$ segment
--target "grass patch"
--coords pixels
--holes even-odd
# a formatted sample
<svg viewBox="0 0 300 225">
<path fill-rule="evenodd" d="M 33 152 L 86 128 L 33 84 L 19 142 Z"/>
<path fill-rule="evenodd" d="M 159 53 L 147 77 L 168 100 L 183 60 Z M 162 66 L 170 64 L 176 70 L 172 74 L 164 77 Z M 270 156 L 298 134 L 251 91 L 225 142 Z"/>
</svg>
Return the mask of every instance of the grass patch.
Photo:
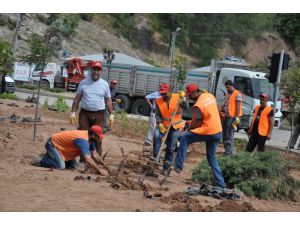
<svg viewBox="0 0 300 225">
<path fill-rule="evenodd" d="M 20 85 L 17 86 L 20 88 L 32 90 L 36 90 L 38 88 L 36 84 L 32 84 L 24 83 Z"/>
<path fill-rule="evenodd" d="M 111 132 L 116 135 L 120 137 L 125 137 L 135 139 L 144 139 L 148 128 L 148 124 L 149 122 L 144 120 L 138 119 L 132 119 L 127 117 L 127 113 L 122 110 L 121 110 L 115 113 L 115 121 L 112 128 Z"/>
<path fill-rule="evenodd" d="M 17 98 L 16 94 L 12 93 L 9 93 L 5 92 L 1 94 L 0 97 L 2 99 L 18 100 L 17 99 Z"/>
<path fill-rule="evenodd" d="M 65 89 L 61 88 L 50 88 L 49 91 L 55 93 L 61 93 L 65 92 Z"/>
<path fill-rule="evenodd" d="M 65 112 L 69 110 L 70 107 L 69 106 L 66 102 L 63 96 L 58 96 L 57 100 L 53 103 L 55 104 L 49 105 L 48 98 L 46 98 L 44 102 L 42 107 L 44 108 L 42 109 L 47 109 L 53 111 Z"/>
<path fill-rule="evenodd" d="M 228 188 L 238 188 L 249 196 L 254 196 L 260 199 L 275 199 L 273 198 L 295 200 L 297 191 L 299 191 L 300 186 L 300 182 L 296 180 L 289 175 L 289 169 L 291 162 L 282 158 L 278 152 L 274 151 L 265 151 L 267 152 L 258 153 L 252 156 L 247 152 L 239 152 L 231 157 L 219 157 L 219 163 L 223 173 L 226 184 Z M 214 182 L 212 171 L 206 159 L 198 164 L 192 171 L 192 180 L 204 183 L 213 184 Z"/>
</svg>

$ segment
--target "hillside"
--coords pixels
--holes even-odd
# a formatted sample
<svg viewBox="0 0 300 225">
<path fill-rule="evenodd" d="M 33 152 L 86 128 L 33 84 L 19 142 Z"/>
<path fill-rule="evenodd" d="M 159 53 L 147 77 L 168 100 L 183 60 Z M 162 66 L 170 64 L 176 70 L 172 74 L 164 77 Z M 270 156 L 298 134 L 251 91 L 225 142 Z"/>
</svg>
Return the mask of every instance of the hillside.
<svg viewBox="0 0 300 225">
<path fill-rule="evenodd" d="M 120 28 L 119 30 L 113 22 L 117 20 L 124 21 L 129 18 L 116 15 L 102 14 L 95 14 L 92 21 L 85 21 L 81 19 L 74 35 L 67 40 L 63 41 L 61 54 L 62 50 L 66 50 L 74 55 L 81 55 L 101 53 L 104 47 L 110 47 L 116 52 L 124 53 L 137 58 L 154 65 L 161 66 L 168 66 L 168 39 L 166 33 L 166 29 L 162 29 L 154 14 L 136 14 L 132 16 L 134 25 L 133 31 L 126 27 L 127 24 L 119 24 Z M 215 45 L 212 38 L 205 43 L 211 43 L 217 50 L 214 56 L 221 57 L 225 55 L 236 55 L 244 58 L 250 63 L 255 65 L 268 62 L 265 57 L 274 51 L 278 51 L 283 48 L 291 55 L 293 59 L 296 59 L 293 47 L 274 32 L 266 31 L 262 31 L 259 36 L 247 38 L 242 45 L 236 46 L 232 38 L 224 38 L 221 44 Z M 49 16 L 48 14 L 26 14 L 22 23 L 19 35 L 19 42 L 17 52 L 17 58 L 28 53 L 29 49 L 28 42 L 29 38 L 32 33 L 43 34 L 47 27 L 45 22 Z M 205 66 L 209 60 L 204 61 L 203 57 L 210 58 L 206 55 L 209 44 L 205 44 L 206 49 L 199 52 L 197 54 L 190 49 L 184 45 L 183 38 L 179 35 L 175 56 L 182 55 L 189 59 L 189 63 L 188 67 L 194 67 Z M 4 39 L 10 42 L 13 38 L 16 22 L 16 14 L 0 14 L 0 36 Z M 52 61 L 57 62 L 61 61 L 60 56 L 52 57 Z M 127 38 L 122 37 L 127 35 Z M 183 30 L 183 36 L 185 31 Z"/>
</svg>

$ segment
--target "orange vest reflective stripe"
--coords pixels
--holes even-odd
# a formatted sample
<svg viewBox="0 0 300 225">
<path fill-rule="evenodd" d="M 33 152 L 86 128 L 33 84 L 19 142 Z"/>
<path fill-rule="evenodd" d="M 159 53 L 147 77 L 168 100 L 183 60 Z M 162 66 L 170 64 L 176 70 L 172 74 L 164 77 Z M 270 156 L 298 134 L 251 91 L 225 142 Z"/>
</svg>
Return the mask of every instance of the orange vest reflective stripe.
<svg viewBox="0 0 300 225">
<path fill-rule="evenodd" d="M 239 93 L 240 93 L 242 97 L 242 101 L 241 99 L 239 106 L 239 111 L 237 116 L 239 116 L 239 117 L 243 115 L 242 112 L 242 107 L 243 97 L 242 93 L 241 93 L 237 90 L 235 90 L 231 95 L 229 99 L 228 108 L 228 110 L 230 117 L 235 117 L 236 109 L 236 102 L 237 102 L 236 100 Z M 224 100 L 224 105 L 228 97 L 228 95 L 227 93 Z"/>
<path fill-rule="evenodd" d="M 263 136 L 267 136 L 269 129 L 269 121 L 268 116 L 272 109 L 272 107 L 268 106 L 266 106 L 262 111 L 260 115 L 258 126 L 258 131 L 259 135 Z M 254 115 L 251 123 L 250 130 L 251 131 L 252 131 L 253 125 L 256 119 L 258 111 L 260 107 L 260 105 L 257 105 L 255 108 Z"/>
<path fill-rule="evenodd" d="M 74 140 L 79 138 L 84 139 L 88 141 L 88 131 L 86 130 L 73 130 L 71 131 L 65 131 L 54 134 L 51 136 L 51 140 L 53 144 L 59 152 L 61 155 L 63 160 L 66 161 L 72 160 L 76 158 L 76 157 L 80 155 L 80 151 L 78 147 L 73 143 Z"/>
<path fill-rule="evenodd" d="M 183 128 L 184 124 L 184 123 L 182 120 L 182 109 L 180 105 L 180 99 L 178 94 L 172 94 L 169 104 L 169 108 L 166 103 L 161 96 L 156 101 L 157 106 L 158 106 L 162 117 L 162 121 L 163 125 L 167 127 L 170 125 L 171 119 L 177 105 L 178 103 L 179 105 L 176 112 L 172 122 L 172 125 L 174 129 L 178 129 Z"/>
<path fill-rule="evenodd" d="M 192 107 L 196 107 L 200 109 L 202 115 L 202 119 L 201 126 L 190 131 L 196 134 L 203 135 L 213 135 L 221 132 L 222 131 L 222 127 L 218 109 L 215 97 L 212 94 L 208 93 L 202 93 L 198 98 L 194 106 Z"/>
</svg>

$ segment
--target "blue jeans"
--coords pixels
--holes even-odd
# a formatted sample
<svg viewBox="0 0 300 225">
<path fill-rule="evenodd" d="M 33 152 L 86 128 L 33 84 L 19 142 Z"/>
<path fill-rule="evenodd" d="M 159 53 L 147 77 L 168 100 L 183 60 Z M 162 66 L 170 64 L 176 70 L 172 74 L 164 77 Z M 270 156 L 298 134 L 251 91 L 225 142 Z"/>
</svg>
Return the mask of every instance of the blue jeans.
<svg viewBox="0 0 300 225">
<path fill-rule="evenodd" d="M 163 170 L 163 171 L 167 171 L 170 165 L 165 162 L 167 161 L 171 163 L 172 163 L 173 159 L 173 153 L 176 143 L 177 140 L 179 136 L 179 130 L 175 130 L 172 126 L 168 134 L 166 141 L 167 148 L 164 161 Z M 161 133 L 158 127 L 156 127 L 154 131 L 153 144 L 153 157 L 156 158 L 162 143 L 162 138 L 163 138 L 165 134 Z"/>
<path fill-rule="evenodd" d="M 180 144 L 175 162 L 175 166 L 179 169 L 181 170 L 183 169 L 183 165 L 185 160 L 188 148 L 188 147 L 191 143 L 198 142 L 206 142 L 206 154 L 208 162 L 212 169 L 214 176 L 215 181 L 217 186 L 221 187 L 225 187 L 224 177 L 223 176 L 215 154 L 218 143 L 221 139 L 222 134 L 221 132 L 217 134 L 213 135 L 198 135 L 191 132 L 187 132 L 187 133 L 180 137 Z"/>
<path fill-rule="evenodd" d="M 49 138 L 45 146 L 47 152 L 42 158 L 40 162 L 41 166 L 43 167 L 60 169 L 64 169 L 66 168 L 66 164 L 65 162 L 58 151 L 54 146 L 50 138 Z"/>
</svg>

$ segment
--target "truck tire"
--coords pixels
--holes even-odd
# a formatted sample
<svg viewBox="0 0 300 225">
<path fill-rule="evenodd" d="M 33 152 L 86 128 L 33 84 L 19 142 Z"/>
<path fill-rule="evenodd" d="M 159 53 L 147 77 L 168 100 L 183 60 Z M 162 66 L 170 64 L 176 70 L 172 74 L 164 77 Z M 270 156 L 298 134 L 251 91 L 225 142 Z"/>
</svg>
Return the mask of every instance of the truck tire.
<svg viewBox="0 0 300 225">
<path fill-rule="evenodd" d="M 139 99 L 137 100 L 133 103 L 132 110 L 133 114 L 144 116 L 149 116 L 150 112 L 150 108 L 146 101 L 143 99 Z"/>
<path fill-rule="evenodd" d="M 116 111 L 124 110 L 125 112 L 130 113 L 131 109 L 132 102 L 130 98 L 126 95 L 122 94 L 120 94 L 116 96 L 115 99 L 121 99 L 121 103 L 117 104 L 116 105 Z"/>
<path fill-rule="evenodd" d="M 40 84 L 40 88 L 46 90 L 50 89 L 50 83 L 46 80 L 42 80 Z"/>
</svg>

